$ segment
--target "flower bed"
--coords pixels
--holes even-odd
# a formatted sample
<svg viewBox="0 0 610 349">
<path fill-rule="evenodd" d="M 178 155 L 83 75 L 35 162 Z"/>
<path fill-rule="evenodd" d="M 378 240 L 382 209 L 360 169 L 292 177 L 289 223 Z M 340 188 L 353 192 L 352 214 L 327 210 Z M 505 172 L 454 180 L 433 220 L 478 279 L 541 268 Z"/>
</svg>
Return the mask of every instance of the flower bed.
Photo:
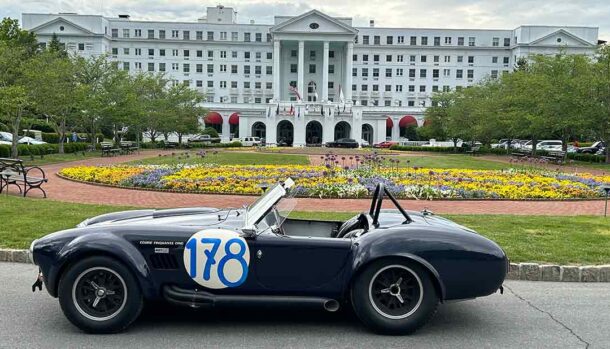
<svg viewBox="0 0 610 349">
<path fill-rule="evenodd" d="M 153 166 L 78 167 L 66 168 L 59 172 L 62 176 L 76 180 L 123 186 L 206 193 L 239 194 L 257 195 L 261 193 L 261 185 L 268 185 L 290 177 L 295 180 L 297 195 L 308 197 L 333 198 L 356 198 L 370 196 L 376 184 L 382 181 L 398 198 L 434 199 L 558 199 L 599 198 L 603 195 L 600 185 L 610 185 L 610 176 L 596 176 L 588 174 L 567 174 L 559 172 L 528 169 L 490 170 L 445 169 L 382 167 L 363 165 L 354 167 L 294 165 L 268 165 L 260 166 L 232 165 L 222 166 L 207 164 L 190 166 Z"/>
</svg>

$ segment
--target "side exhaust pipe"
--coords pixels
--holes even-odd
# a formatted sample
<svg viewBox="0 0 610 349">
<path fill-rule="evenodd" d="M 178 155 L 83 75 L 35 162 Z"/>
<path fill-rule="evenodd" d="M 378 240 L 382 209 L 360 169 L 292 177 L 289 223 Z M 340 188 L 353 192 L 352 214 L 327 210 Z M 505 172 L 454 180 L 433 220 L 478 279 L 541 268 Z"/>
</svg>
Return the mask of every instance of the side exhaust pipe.
<svg viewBox="0 0 610 349">
<path fill-rule="evenodd" d="M 340 306 L 339 302 L 335 300 L 328 300 L 324 302 L 323 306 L 326 311 L 331 312 L 336 312 L 338 309 L 339 311 Z"/>
</svg>

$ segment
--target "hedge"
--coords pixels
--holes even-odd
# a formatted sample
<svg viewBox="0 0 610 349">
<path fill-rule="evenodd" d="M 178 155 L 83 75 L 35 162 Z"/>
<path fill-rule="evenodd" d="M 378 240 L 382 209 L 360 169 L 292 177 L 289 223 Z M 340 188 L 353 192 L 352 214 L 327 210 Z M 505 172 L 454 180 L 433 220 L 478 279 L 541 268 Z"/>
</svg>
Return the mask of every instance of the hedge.
<svg viewBox="0 0 610 349">
<path fill-rule="evenodd" d="M 18 152 L 19 156 L 34 156 L 50 154 L 57 153 L 59 152 L 59 145 L 55 144 L 46 144 L 36 145 L 18 144 Z M 64 153 L 73 153 L 87 150 L 88 144 L 86 143 L 68 143 L 64 145 Z M 11 145 L 0 145 L 0 157 L 11 157 Z"/>
</svg>

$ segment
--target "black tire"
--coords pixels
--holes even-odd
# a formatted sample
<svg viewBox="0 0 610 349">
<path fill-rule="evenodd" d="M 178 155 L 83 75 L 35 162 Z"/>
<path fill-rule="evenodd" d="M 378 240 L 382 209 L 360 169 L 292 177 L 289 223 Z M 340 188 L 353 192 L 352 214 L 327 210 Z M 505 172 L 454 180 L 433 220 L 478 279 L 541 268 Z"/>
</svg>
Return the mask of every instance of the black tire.
<svg viewBox="0 0 610 349">
<path fill-rule="evenodd" d="M 84 259 L 70 266 L 61 277 L 58 290 L 58 298 L 63 312 L 70 322 L 83 331 L 90 333 L 114 333 L 124 330 L 139 316 L 143 306 L 143 298 L 138 283 L 128 268 L 113 258 L 97 256 Z"/>
<path fill-rule="evenodd" d="M 435 313 L 439 303 L 439 296 L 431 278 L 430 273 L 418 264 L 407 260 L 399 259 L 382 259 L 371 264 L 357 276 L 352 285 L 352 305 L 357 316 L 365 325 L 377 333 L 384 334 L 402 335 L 412 333 L 427 323 Z"/>
</svg>

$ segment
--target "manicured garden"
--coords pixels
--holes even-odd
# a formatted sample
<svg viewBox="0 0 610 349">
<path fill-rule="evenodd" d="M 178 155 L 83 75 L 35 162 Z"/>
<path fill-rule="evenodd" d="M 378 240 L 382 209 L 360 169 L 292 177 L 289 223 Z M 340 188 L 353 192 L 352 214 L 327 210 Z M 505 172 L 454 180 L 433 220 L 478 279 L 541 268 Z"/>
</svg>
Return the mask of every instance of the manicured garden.
<svg viewBox="0 0 610 349">
<path fill-rule="evenodd" d="M 376 184 L 382 181 L 396 197 L 407 199 L 573 199 L 598 198 L 603 194 L 601 186 L 610 184 L 610 175 L 572 174 L 516 164 L 511 168 L 504 164 L 487 161 L 503 169 L 490 169 L 442 168 L 449 165 L 445 158 L 438 161 L 436 157 L 413 158 L 409 157 L 385 157 L 374 153 L 366 155 L 321 155 L 317 166 L 309 165 L 306 157 L 298 155 L 226 152 L 213 152 L 183 153 L 142 160 L 131 164 L 108 167 L 89 166 L 65 168 L 59 173 L 65 177 L 81 181 L 128 187 L 134 187 L 202 193 L 245 194 L 259 194 L 261 185 L 274 183 L 290 177 L 296 181 L 296 195 L 304 197 L 337 198 L 357 198 L 370 196 Z M 464 159 L 457 159 L 451 165 L 457 165 Z M 420 167 L 421 162 L 432 167 Z M 471 160 L 473 165 L 482 160 Z"/>
<path fill-rule="evenodd" d="M 556 217 L 540 216 L 476 215 L 447 215 L 446 217 L 454 220 L 458 223 L 472 228 L 501 245 L 513 262 L 533 262 L 567 264 L 610 264 L 610 219 L 602 217 L 580 216 L 576 217 L 566 216 Z M 27 248 L 32 240 L 58 230 L 72 228 L 85 219 L 99 214 L 128 209 L 126 207 L 65 203 L 48 200 L 14 197 L 1 195 L 0 200 L 0 216 L 2 220 L 0 227 L 0 248 Z M 328 212 L 293 212 L 290 217 L 303 219 L 342 220 L 352 217 L 354 213 L 336 213 Z"/>
</svg>

